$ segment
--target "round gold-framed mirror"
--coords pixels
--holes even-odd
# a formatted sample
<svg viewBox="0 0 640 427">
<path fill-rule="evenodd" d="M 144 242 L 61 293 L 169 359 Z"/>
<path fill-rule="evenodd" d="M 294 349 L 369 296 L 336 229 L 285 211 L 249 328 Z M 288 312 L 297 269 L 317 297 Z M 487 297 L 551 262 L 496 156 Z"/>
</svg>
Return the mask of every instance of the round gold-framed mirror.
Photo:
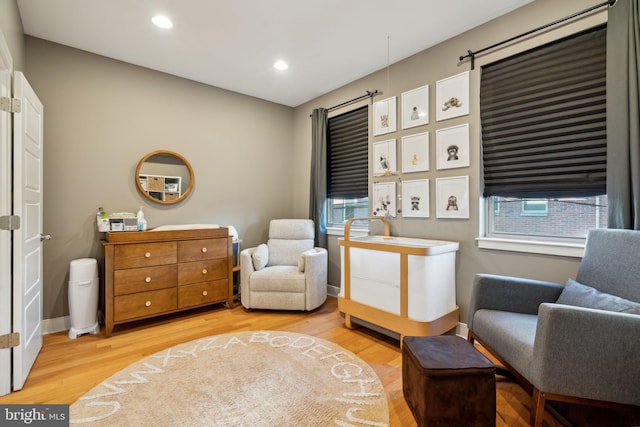
<svg viewBox="0 0 640 427">
<path fill-rule="evenodd" d="M 185 157 L 175 152 L 167 150 L 158 150 L 145 155 L 138 163 L 135 174 L 136 184 L 141 194 L 150 200 L 157 203 L 164 204 L 172 204 L 177 203 L 185 199 L 190 193 L 194 185 L 195 179 L 193 168 Z"/>
</svg>

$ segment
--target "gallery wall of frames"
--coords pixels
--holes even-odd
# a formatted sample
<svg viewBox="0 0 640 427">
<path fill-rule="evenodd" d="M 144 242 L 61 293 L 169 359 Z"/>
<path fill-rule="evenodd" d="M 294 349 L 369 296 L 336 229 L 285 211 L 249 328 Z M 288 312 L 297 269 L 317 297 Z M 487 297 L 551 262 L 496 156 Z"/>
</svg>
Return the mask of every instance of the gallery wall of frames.
<svg viewBox="0 0 640 427">
<path fill-rule="evenodd" d="M 469 123 L 447 125 L 448 120 L 469 115 L 469 71 L 435 81 L 435 94 L 434 103 L 436 127 L 433 133 L 428 129 L 430 114 L 430 84 L 401 93 L 399 106 L 396 95 L 373 103 L 372 118 L 374 140 L 372 144 L 372 215 L 377 216 L 394 217 L 401 215 L 406 218 L 429 218 L 432 207 L 430 185 L 434 188 L 435 218 L 469 219 L 469 174 L 452 174 L 451 170 L 470 168 Z M 435 183 L 431 183 L 426 174 L 435 167 Z M 398 137 L 398 117 L 403 135 Z M 431 150 L 430 143 L 436 145 Z"/>
</svg>

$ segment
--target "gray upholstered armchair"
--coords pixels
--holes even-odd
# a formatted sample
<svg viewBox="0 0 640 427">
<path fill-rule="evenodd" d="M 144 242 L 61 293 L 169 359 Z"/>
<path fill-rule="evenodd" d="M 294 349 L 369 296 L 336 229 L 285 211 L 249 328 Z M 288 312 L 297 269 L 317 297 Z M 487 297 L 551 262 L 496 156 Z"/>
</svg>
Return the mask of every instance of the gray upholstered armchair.
<svg viewBox="0 0 640 427">
<path fill-rule="evenodd" d="M 468 323 L 470 342 L 476 340 L 493 354 L 533 395 L 531 425 L 542 426 L 545 400 L 591 403 L 608 406 L 628 405 L 640 407 L 640 339 L 640 231 L 599 229 L 589 231 L 584 254 L 575 281 L 569 280 L 566 285 L 518 278 L 482 274 L 475 277 L 471 297 Z"/>
<path fill-rule="evenodd" d="M 327 274 L 328 258 L 326 249 L 314 247 L 314 221 L 305 219 L 277 219 L 270 222 L 268 243 L 243 250 L 240 255 L 241 275 L 241 301 L 243 306 L 247 308 L 286 310 L 313 310 L 325 302 L 327 295 Z"/>
</svg>

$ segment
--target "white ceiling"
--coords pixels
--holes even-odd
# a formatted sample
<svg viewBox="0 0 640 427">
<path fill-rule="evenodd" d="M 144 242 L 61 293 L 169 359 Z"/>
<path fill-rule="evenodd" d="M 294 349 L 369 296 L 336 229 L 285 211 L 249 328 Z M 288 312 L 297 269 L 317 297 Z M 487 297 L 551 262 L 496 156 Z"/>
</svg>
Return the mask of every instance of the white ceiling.
<svg viewBox="0 0 640 427">
<path fill-rule="evenodd" d="M 412 55 L 528 3 L 532 0 L 181 0 L 17 0 L 25 33 L 40 38 L 137 65 L 281 104 L 294 107 Z M 175 25 L 171 30 L 163 30 L 152 25 L 151 18 L 157 14 L 166 14 Z M 280 58 L 291 64 L 288 70 L 280 73 L 271 66 Z M 451 52 L 453 61 L 464 52 Z"/>
</svg>

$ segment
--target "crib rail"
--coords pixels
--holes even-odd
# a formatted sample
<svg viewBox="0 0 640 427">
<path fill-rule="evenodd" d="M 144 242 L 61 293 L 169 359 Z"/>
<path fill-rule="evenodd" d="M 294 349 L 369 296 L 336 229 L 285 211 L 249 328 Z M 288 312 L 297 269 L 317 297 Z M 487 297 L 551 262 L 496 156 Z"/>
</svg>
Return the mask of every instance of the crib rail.
<svg viewBox="0 0 640 427">
<path fill-rule="evenodd" d="M 359 218 L 352 218 L 347 221 L 344 228 L 344 240 L 350 240 L 350 232 L 351 226 L 354 221 L 382 221 L 384 226 L 384 236 L 390 236 L 390 224 L 387 220 L 382 217 L 363 217 Z"/>
</svg>

